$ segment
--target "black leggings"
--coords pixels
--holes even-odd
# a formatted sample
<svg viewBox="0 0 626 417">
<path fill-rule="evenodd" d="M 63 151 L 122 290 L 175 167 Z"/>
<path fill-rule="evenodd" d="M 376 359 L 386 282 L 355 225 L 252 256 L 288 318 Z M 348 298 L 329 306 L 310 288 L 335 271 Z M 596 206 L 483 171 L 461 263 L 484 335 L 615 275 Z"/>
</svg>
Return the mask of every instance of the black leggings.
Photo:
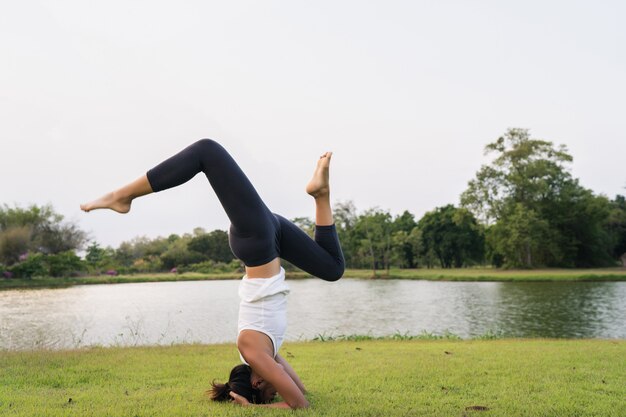
<svg viewBox="0 0 626 417">
<path fill-rule="evenodd" d="M 344 273 L 344 259 L 334 223 L 329 226 L 315 226 L 315 241 L 293 223 L 281 216 L 270 212 L 246 176 L 228 152 L 218 143 L 210 139 L 201 139 L 147 172 L 147 177 L 153 191 L 157 192 L 183 184 L 200 172 L 204 172 L 230 220 L 229 245 L 234 255 L 250 267 L 265 264 L 278 257 L 283 258 L 299 268 L 313 275 L 328 281 L 337 281 Z"/>
</svg>

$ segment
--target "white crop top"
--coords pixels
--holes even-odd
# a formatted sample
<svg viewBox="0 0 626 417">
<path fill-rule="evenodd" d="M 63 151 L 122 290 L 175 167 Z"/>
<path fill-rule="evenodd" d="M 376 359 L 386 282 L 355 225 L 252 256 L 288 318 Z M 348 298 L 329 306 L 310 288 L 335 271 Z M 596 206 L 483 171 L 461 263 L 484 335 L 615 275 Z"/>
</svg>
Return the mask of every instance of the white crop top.
<svg viewBox="0 0 626 417">
<path fill-rule="evenodd" d="M 286 296 L 290 291 L 285 281 L 285 271 L 281 265 L 280 272 L 271 278 L 248 278 L 246 274 L 240 282 L 239 289 L 240 302 L 238 324 L 238 334 L 243 330 L 254 330 L 265 334 L 272 340 L 275 357 L 283 342 L 287 324 L 286 315 Z M 247 363 L 240 352 L 240 357 L 243 363 Z"/>
</svg>

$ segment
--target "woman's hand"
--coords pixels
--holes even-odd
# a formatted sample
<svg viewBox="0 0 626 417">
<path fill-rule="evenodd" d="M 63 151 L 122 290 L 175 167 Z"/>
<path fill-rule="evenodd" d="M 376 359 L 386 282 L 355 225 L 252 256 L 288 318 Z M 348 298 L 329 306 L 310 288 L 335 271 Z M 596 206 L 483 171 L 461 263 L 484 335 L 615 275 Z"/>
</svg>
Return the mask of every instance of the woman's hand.
<svg viewBox="0 0 626 417">
<path fill-rule="evenodd" d="M 232 391 L 230 391 L 229 394 L 233 399 L 234 402 L 242 406 L 249 406 L 250 404 L 248 400 L 244 397 Z"/>
</svg>

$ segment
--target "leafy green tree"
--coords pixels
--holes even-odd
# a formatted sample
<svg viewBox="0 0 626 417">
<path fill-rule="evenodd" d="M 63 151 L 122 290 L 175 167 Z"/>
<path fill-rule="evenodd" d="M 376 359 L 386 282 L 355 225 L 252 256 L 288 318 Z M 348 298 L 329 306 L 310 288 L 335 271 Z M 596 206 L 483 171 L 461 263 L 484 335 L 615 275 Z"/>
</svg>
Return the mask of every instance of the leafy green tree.
<svg viewBox="0 0 626 417">
<path fill-rule="evenodd" d="M 373 208 L 366 211 L 358 217 L 354 226 L 354 232 L 359 239 L 358 249 L 357 253 L 371 265 L 374 275 L 378 269 L 385 269 L 389 273 L 391 258 L 393 225 L 392 218 L 390 213 L 377 208 Z"/>
<path fill-rule="evenodd" d="M 30 232 L 29 250 L 49 254 L 53 254 L 71 250 L 80 249 L 86 240 L 86 233 L 79 229 L 78 226 L 70 222 L 63 222 L 63 216 L 55 212 L 51 205 L 42 206 L 32 205 L 26 208 L 22 208 L 18 206 L 11 207 L 5 204 L 0 209 L 0 233 L 4 232 L 12 228 L 28 228 Z"/>
<path fill-rule="evenodd" d="M 175 267 L 192 264 L 203 261 L 206 257 L 198 252 L 190 250 L 186 239 L 180 238 L 173 241 L 166 251 L 161 254 L 160 257 L 162 264 L 166 269 L 171 269 Z"/>
<path fill-rule="evenodd" d="M 339 240 L 341 244 L 344 255 L 346 266 L 352 268 L 363 267 L 365 264 L 358 254 L 359 250 L 361 237 L 357 236 L 355 231 L 355 227 L 358 217 L 356 207 L 352 201 L 336 202 L 333 208 L 333 215 Z"/>
<path fill-rule="evenodd" d="M 490 246 L 496 254 L 500 255 L 505 267 L 522 267 L 529 268 L 545 264 L 546 253 L 542 252 L 548 249 L 556 249 L 556 245 L 544 244 L 551 239 L 551 232 L 549 224 L 538 216 L 536 212 L 527 208 L 522 204 L 516 204 L 511 213 L 506 216 L 506 221 L 501 221 L 495 224 L 488 235 Z"/>
<path fill-rule="evenodd" d="M 85 259 L 87 263 L 94 267 L 104 259 L 105 255 L 105 251 L 97 242 L 93 242 L 87 247 L 86 252 Z"/>
<path fill-rule="evenodd" d="M 229 263 L 234 259 L 232 252 L 229 245 L 228 232 L 221 230 L 215 230 L 209 233 L 200 234 L 193 237 L 188 244 L 188 250 L 200 254 L 200 260 L 212 260 L 216 262 Z"/>
<path fill-rule="evenodd" d="M 418 268 L 418 262 L 421 252 L 421 233 L 417 226 L 408 233 L 402 229 L 392 233 L 392 255 L 391 260 L 392 264 L 401 268 Z"/>
<path fill-rule="evenodd" d="M 22 226 L 12 225 L 3 230 L 0 231 L 0 262 L 9 265 L 16 263 L 21 255 L 27 253 L 31 244 L 32 229 L 29 225 Z"/>
<path fill-rule="evenodd" d="M 73 251 L 69 250 L 68 251 L 46 256 L 46 261 L 48 265 L 48 271 L 50 276 L 55 277 L 60 277 L 73 275 L 86 269 L 86 265 Z"/>
<path fill-rule="evenodd" d="M 17 278 L 24 278 L 43 277 L 49 274 L 48 266 L 44 255 L 40 253 L 30 253 L 32 254 L 25 255 L 21 261 L 9 267 L 9 271 Z"/>
<path fill-rule="evenodd" d="M 610 266 L 615 263 L 612 254 L 615 243 L 611 238 L 608 228 L 609 219 L 611 212 L 611 203 L 606 197 L 593 195 L 592 191 L 580 186 L 577 180 L 572 180 L 563 187 L 558 197 L 552 201 L 545 201 L 540 210 L 542 218 L 549 223 L 552 230 L 552 238 L 548 241 L 544 242 L 544 246 L 549 243 L 552 247 L 552 253 L 559 255 L 546 259 L 545 266 L 580 267 Z"/>
<path fill-rule="evenodd" d="M 564 165 L 574 160 L 567 152 L 567 148 L 563 145 L 555 148 L 552 142 L 530 138 L 528 129 L 508 129 L 505 135 L 485 147 L 485 154 L 496 153 L 496 158 L 488 165 L 483 165 L 474 179 L 469 182 L 468 188 L 461 196 L 461 204 L 472 211 L 478 218 L 489 224 L 500 219 L 511 210 L 510 205 L 521 204 L 528 209 L 535 209 L 537 204 L 556 197 L 564 185 L 571 181 L 571 176 Z"/>
<path fill-rule="evenodd" d="M 612 254 L 614 259 L 618 259 L 626 253 L 626 198 L 621 195 L 617 195 L 613 201 L 611 201 L 611 208 L 607 224 L 607 230 L 611 238 L 613 246 L 613 250 Z"/>
<path fill-rule="evenodd" d="M 525 267 L 552 266 L 579 267 L 602 266 L 611 264 L 612 243 L 607 232 L 610 205 L 606 198 L 593 195 L 591 191 L 583 188 L 569 173 L 567 166 L 573 159 L 564 146 L 555 147 L 552 142 L 530 138 L 527 129 L 510 129 L 495 142 L 487 145 L 485 149 L 486 154 L 495 153 L 495 157 L 490 164 L 482 166 L 461 197 L 461 203 L 490 226 L 488 234 L 488 252 L 494 264 L 503 264 L 510 267 Z"/>
<path fill-rule="evenodd" d="M 110 247 L 102 248 L 98 243 L 94 241 L 86 248 L 85 261 L 87 267 L 91 273 L 99 274 L 108 270 L 116 270 L 121 268 L 115 257 L 117 251 Z"/>
<path fill-rule="evenodd" d="M 417 225 L 414 215 L 407 210 L 406 209 L 403 213 L 397 216 L 393 220 L 393 231 L 397 231 L 401 230 L 410 233 Z"/>
<path fill-rule="evenodd" d="M 468 210 L 448 205 L 426 213 L 418 223 L 421 234 L 421 247 L 423 256 L 430 257 L 434 254 L 443 268 L 462 267 L 480 261 L 483 255 L 484 241 L 484 236 L 474 217 Z"/>
<path fill-rule="evenodd" d="M 308 235 L 313 238 L 314 236 L 315 227 L 315 223 L 311 218 L 307 217 L 297 217 L 290 220 Z"/>
<path fill-rule="evenodd" d="M 128 242 L 123 242 L 114 250 L 113 257 L 114 261 L 123 268 L 130 268 L 133 264 L 134 261 L 132 245 Z"/>
<path fill-rule="evenodd" d="M 417 226 L 414 216 L 409 212 L 405 210 L 402 214 L 397 216 L 394 218 L 392 227 L 393 231 L 392 242 L 394 256 L 393 257 L 393 261 L 403 268 L 413 268 L 417 267 L 417 258 L 415 250 L 415 241 L 411 233 Z"/>
</svg>

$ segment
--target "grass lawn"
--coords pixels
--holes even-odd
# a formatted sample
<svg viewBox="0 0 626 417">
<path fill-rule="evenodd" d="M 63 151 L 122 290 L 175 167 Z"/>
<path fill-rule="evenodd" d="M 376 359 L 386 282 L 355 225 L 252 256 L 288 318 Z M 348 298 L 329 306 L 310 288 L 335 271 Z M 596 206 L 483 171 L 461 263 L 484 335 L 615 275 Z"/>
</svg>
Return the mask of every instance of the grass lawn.
<svg viewBox="0 0 626 417">
<path fill-rule="evenodd" d="M 412 279 L 458 281 L 626 281 L 626 268 L 571 269 L 555 269 L 511 270 L 491 268 L 464 268 L 442 269 L 438 268 L 428 269 L 392 269 L 389 272 L 388 278 L 397 279 Z M 372 276 L 372 271 L 362 271 L 362 275 L 367 272 L 367 276 Z M 352 276 L 352 270 L 348 270 L 345 276 Z M 381 272 L 381 278 L 386 277 Z"/>
<path fill-rule="evenodd" d="M 490 268 L 470 268 L 448 269 L 432 268 L 434 269 L 391 269 L 388 276 L 385 271 L 378 271 L 374 278 L 372 270 L 356 269 L 347 269 L 343 278 L 380 279 L 402 279 L 456 281 L 626 281 L 626 268 L 576 269 L 505 270 Z M 18 279 L 0 279 L 0 289 L 33 288 L 41 287 L 45 288 L 64 287 L 75 285 L 124 283 L 135 282 L 210 280 L 221 280 L 240 279 L 243 273 L 218 273 L 212 274 L 190 273 L 179 274 L 167 273 L 154 273 L 152 274 L 142 274 L 111 276 L 106 275 L 78 277 Z M 309 274 L 302 272 L 287 272 L 287 279 L 295 279 L 310 278 Z"/>
<path fill-rule="evenodd" d="M 310 416 L 626 416 L 626 340 L 578 340 L 504 339 L 486 341 L 414 340 L 397 341 L 389 340 L 286 343 L 281 350 L 300 375 L 309 391 L 310 409 L 297 411 L 297 415 Z M 211 402 L 203 393 L 213 378 L 223 380 L 238 359 L 234 345 L 180 345 L 168 347 L 95 348 L 67 351 L 0 352 L 0 416 L 232 416 L 295 415 L 290 411 L 238 406 Z"/>
</svg>

